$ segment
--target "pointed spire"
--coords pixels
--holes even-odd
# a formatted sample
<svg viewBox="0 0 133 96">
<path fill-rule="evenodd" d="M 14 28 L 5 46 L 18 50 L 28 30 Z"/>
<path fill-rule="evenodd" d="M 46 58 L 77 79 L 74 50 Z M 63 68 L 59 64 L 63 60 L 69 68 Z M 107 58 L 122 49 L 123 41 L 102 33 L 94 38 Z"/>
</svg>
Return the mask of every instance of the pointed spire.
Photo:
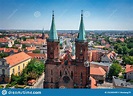
<svg viewBox="0 0 133 96">
<path fill-rule="evenodd" d="M 54 18 L 54 11 L 52 11 L 52 22 L 50 31 L 49 36 L 49 38 L 51 41 L 58 40 L 58 37 L 55 25 Z"/>
<path fill-rule="evenodd" d="M 42 30 L 42 33 L 44 33 L 44 27 Z"/>
<path fill-rule="evenodd" d="M 85 30 L 83 20 L 83 10 L 81 10 L 81 18 L 79 31 L 78 38 L 79 41 L 85 41 L 86 40 L 85 35 Z"/>
</svg>

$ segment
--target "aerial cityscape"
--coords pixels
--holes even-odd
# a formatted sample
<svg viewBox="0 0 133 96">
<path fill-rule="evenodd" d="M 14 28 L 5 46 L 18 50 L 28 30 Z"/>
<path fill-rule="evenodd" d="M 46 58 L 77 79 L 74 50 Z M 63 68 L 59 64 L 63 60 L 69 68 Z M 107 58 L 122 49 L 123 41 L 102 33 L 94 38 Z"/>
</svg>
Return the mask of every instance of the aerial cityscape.
<svg viewBox="0 0 133 96">
<path fill-rule="evenodd" d="M 1 0 L 0 3 L 0 69 L 0 88 L 8 88 L 15 89 L 13 88 L 32 89 L 39 88 L 43 89 L 56 88 L 62 89 L 67 88 L 74 88 L 103 89 L 126 88 L 133 88 L 133 27 L 132 20 L 133 13 L 128 11 L 133 11 L 133 0 L 98 0 L 78 0 L 65 0 L 67 1 L 59 0 L 42 0 L 31 0 L 35 2 L 31 2 L 30 0 L 19 0 L 21 1 L 14 0 L 10 4 L 8 0 Z M 9 7 L 5 7 L 6 4 Z"/>
</svg>

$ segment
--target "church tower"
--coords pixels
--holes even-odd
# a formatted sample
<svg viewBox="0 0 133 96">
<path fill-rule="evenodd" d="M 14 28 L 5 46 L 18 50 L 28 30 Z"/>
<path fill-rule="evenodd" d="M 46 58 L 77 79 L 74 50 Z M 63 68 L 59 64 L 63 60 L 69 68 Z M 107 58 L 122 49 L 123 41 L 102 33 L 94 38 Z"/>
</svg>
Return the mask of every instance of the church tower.
<svg viewBox="0 0 133 96">
<path fill-rule="evenodd" d="M 75 39 L 76 57 L 75 63 L 76 61 L 75 74 L 75 78 L 74 80 L 75 84 L 74 86 L 78 88 L 84 88 L 89 86 L 89 79 L 90 69 L 88 59 L 88 43 L 86 39 L 84 24 L 83 19 L 83 11 L 81 11 L 81 18 L 79 30 L 78 36 L 76 40 Z"/>
<path fill-rule="evenodd" d="M 47 40 L 47 59 L 45 65 L 46 68 L 45 73 L 44 88 L 56 88 L 58 84 L 57 85 L 58 81 L 58 77 L 57 73 L 58 75 L 57 65 L 60 64 L 59 55 L 59 49 L 60 49 L 58 36 L 57 33 L 54 20 L 54 12 L 53 10 L 52 18 L 52 22 L 49 34 L 49 38 Z"/>
</svg>

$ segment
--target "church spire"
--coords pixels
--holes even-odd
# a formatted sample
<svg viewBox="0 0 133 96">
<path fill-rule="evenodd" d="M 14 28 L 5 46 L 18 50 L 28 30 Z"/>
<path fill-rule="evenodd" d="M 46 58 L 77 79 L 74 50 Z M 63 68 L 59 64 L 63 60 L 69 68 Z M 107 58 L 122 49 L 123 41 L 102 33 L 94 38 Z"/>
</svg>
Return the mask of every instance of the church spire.
<svg viewBox="0 0 133 96">
<path fill-rule="evenodd" d="M 42 30 L 42 33 L 44 33 L 44 27 Z"/>
<path fill-rule="evenodd" d="M 79 41 L 85 41 L 86 40 L 85 35 L 85 30 L 83 20 L 83 10 L 81 10 L 81 18 L 79 31 L 78 38 Z"/>
<path fill-rule="evenodd" d="M 54 11 L 52 11 L 52 22 L 50 31 L 49 36 L 49 40 L 53 41 L 58 40 L 57 30 L 56 29 L 54 19 Z"/>
</svg>

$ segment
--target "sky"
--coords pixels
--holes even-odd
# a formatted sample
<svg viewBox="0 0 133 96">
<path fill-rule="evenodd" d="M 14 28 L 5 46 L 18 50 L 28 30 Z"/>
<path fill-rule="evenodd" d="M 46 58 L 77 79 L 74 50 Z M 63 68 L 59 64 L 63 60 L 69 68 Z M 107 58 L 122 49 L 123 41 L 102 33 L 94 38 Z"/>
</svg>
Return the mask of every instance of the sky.
<svg viewBox="0 0 133 96">
<path fill-rule="evenodd" d="M 0 0 L 0 29 L 31 29 L 35 30 L 38 29 L 40 30 L 44 28 L 45 30 L 49 30 L 51 25 L 52 14 L 52 10 L 54 10 L 55 15 L 55 19 L 56 29 L 59 30 L 78 30 L 79 28 L 81 12 L 82 9 L 84 12 L 84 21 L 85 29 L 88 30 L 133 30 L 133 0 Z"/>
</svg>

